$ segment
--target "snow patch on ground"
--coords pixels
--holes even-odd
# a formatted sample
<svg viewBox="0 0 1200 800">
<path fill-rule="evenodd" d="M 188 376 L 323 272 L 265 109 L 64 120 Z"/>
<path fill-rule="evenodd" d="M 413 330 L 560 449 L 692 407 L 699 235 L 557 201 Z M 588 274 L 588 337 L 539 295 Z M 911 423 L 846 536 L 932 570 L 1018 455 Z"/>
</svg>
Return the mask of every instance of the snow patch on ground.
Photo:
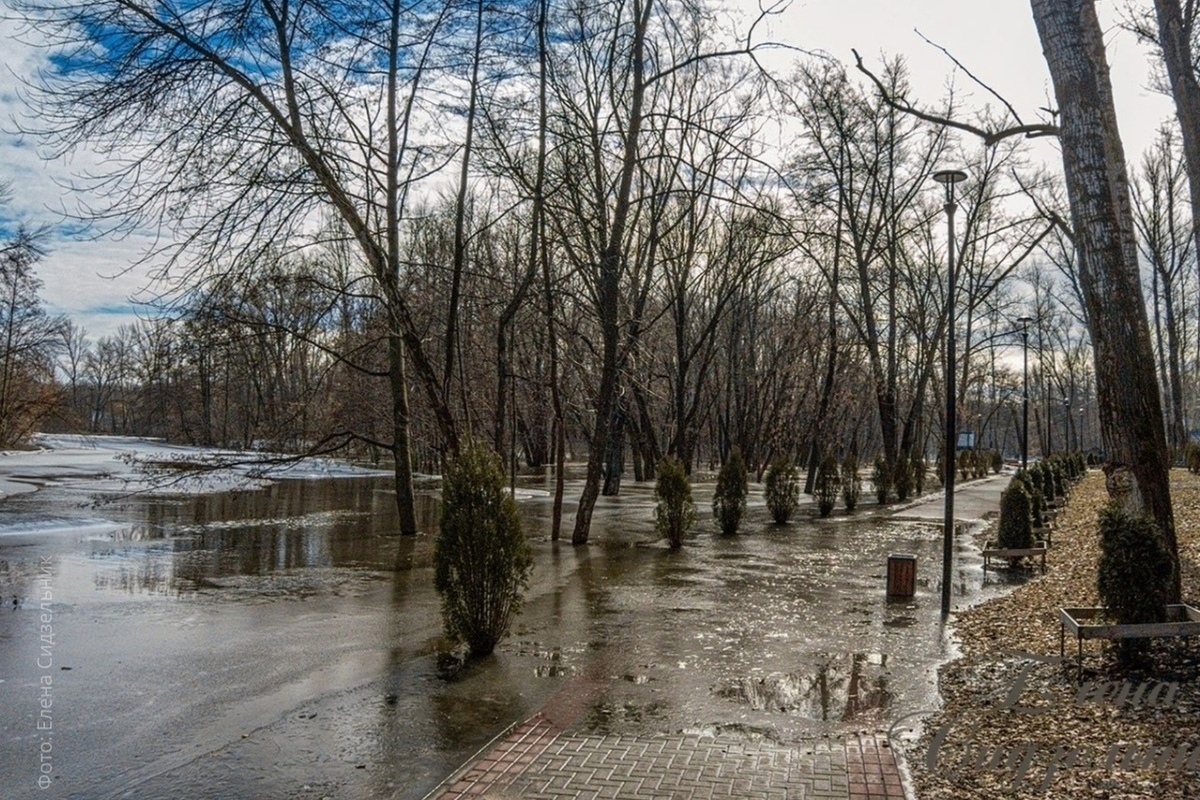
<svg viewBox="0 0 1200 800">
<path fill-rule="evenodd" d="M 298 459 L 283 454 L 183 446 L 141 437 L 40 434 L 34 437 L 35 450 L 0 452 L 0 498 L 14 494 L 30 492 L 47 485 L 57 485 L 77 491 L 100 494 L 202 494 L 263 488 L 276 480 L 304 480 L 391 474 L 383 471 L 363 468 L 343 461 L 321 457 Z"/>
</svg>

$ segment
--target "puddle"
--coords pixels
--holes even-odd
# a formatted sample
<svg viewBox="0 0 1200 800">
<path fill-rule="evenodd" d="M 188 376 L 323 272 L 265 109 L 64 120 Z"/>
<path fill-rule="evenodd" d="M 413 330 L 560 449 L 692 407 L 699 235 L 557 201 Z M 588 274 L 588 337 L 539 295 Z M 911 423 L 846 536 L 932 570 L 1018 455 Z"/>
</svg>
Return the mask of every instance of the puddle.
<svg viewBox="0 0 1200 800">
<path fill-rule="evenodd" d="M 802 672 L 773 673 L 763 676 L 748 676 L 732 680 L 714 691 L 718 696 L 746 704 L 754 710 L 796 715 L 812 720 L 824 722 L 854 723 L 869 715 L 876 719 L 888 710 L 892 699 L 888 686 L 887 654 L 856 654 L 824 658 L 815 669 Z"/>
</svg>

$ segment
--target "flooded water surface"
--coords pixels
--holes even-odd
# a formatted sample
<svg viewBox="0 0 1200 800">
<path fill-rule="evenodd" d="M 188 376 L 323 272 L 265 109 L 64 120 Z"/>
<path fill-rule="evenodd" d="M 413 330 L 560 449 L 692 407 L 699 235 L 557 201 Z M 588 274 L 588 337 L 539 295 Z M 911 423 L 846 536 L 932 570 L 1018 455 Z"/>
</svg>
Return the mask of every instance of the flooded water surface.
<svg viewBox="0 0 1200 800">
<path fill-rule="evenodd" d="M 901 716 L 936 706 L 935 667 L 948 653 L 939 611 L 941 532 L 939 526 L 872 515 L 772 526 L 758 498 L 740 535 L 721 538 L 705 514 L 682 551 L 673 553 L 654 538 L 650 487 L 627 485 L 621 498 L 601 498 L 588 547 L 548 541 L 550 497 L 532 485 L 519 504 L 536 559 L 524 613 L 495 656 L 464 665 L 448 653 L 433 585 L 433 535 L 399 538 L 391 482 L 380 477 L 281 482 L 262 490 L 201 496 L 138 496 L 92 505 L 89 494 L 53 486 L 0 503 L 0 704 L 6 724 L 0 768 L 4 797 L 123 798 L 420 798 L 505 727 L 530 715 L 549 699 L 579 692 L 585 708 L 574 727 L 594 733 L 722 732 L 787 740 L 849 730 L 885 728 Z M 918 556 L 918 592 L 912 600 L 888 602 L 883 589 L 887 555 L 899 551 Z M 956 556 L 955 603 L 979 598 L 979 558 L 963 537 Z M 421 496 L 422 529 L 434 530 L 438 504 L 430 486 Z"/>
</svg>

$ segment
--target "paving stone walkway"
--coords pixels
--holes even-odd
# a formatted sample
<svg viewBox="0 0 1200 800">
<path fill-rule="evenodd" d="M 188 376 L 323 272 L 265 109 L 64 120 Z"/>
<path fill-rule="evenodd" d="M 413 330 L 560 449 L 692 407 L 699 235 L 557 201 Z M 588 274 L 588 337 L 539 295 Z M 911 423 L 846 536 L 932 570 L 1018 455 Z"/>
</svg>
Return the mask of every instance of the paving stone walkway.
<svg viewBox="0 0 1200 800">
<path fill-rule="evenodd" d="M 724 736 L 669 735 L 639 736 L 593 736 L 553 732 L 554 726 L 540 713 L 516 728 L 429 796 L 438 800 L 485 798 L 492 800 L 614 799 L 649 800 L 905 800 L 905 795 L 896 761 L 886 742 L 872 735 L 789 745 Z"/>
<path fill-rule="evenodd" d="M 573 724 L 610 682 L 616 654 L 601 652 L 582 674 L 560 689 L 533 717 L 514 727 L 427 796 L 426 800 L 547 800 L 563 798 L 579 800 L 908 800 L 895 754 L 883 734 L 850 734 L 845 738 L 788 744 L 726 736 L 663 734 L 648 736 L 592 736 L 571 731 Z M 1003 481 L 977 481 L 955 495 L 970 512 L 995 509 Z M 927 502 L 905 510 L 902 515 L 916 519 L 941 515 L 941 505 Z"/>
</svg>

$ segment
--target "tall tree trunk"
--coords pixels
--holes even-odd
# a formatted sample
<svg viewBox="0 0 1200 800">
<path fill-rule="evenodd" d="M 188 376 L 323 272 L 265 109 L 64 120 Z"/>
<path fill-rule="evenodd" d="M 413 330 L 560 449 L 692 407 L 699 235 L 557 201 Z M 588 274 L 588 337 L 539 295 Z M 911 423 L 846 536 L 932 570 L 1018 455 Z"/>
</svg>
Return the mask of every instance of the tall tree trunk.
<svg viewBox="0 0 1200 800">
<path fill-rule="evenodd" d="M 445 343 L 445 361 L 442 378 L 442 393 L 446 403 L 450 404 L 452 380 L 456 361 L 461 363 L 457 334 L 462 277 L 465 270 L 466 254 L 466 219 L 468 199 L 470 160 L 472 155 L 473 139 L 477 102 L 478 80 L 483 33 L 484 2 L 478 0 L 476 10 L 476 25 L 471 78 L 469 92 L 465 135 L 456 203 L 453 260 L 450 299 L 446 322 Z M 460 389 L 464 419 L 468 414 L 467 387 L 461 384 Z M 503 438 L 503 408 L 497 411 L 497 438 Z M 497 451 L 503 445 L 497 440 Z M 497 337 L 503 337 L 503 329 Z M 471 427 L 468 418 L 467 429 Z"/>
<path fill-rule="evenodd" d="M 1155 519 L 1176 562 L 1172 596 L 1180 598 L 1178 555 L 1169 487 L 1168 462 L 1160 394 L 1141 284 L 1126 164 L 1120 140 L 1103 37 L 1093 0 L 1030 0 L 1033 13 L 1054 86 L 1061 117 L 1061 147 L 1079 264 L 1079 277 L 1094 349 L 1100 429 L 1108 456 L 1109 491 L 1133 510 L 1143 512 Z"/>
<path fill-rule="evenodd" d="M 540 0 L 537 27 L 539 70 L 538 97 L 539 129 L 537 163 L 533 196 L 533 214 L 530 251 L 531 264 L 537 262 L 541 270 L 547 321 L 547 338 L 549 353 L 549 376 L 553 414 L 553 447 L 555 455 L 555 485 L 552 515 L 551 539 L 556 542 L 561 536 L 563 501 L 565 485 L 565 416 L 559 376 L 559 358 L 553 287 L 550 264 L 545 238 L 545 209 L 544 186 L 547 156 L 548 114 L 548 48 L 547 44 L 548 0 Z"/>
<path fill-rule="evenodd" d="M 1171 442 L 1177 456 L 1182 454 L 1182 450 L 1187 440 L 1183 414 L 1183 388 L 1181 372 L 1181 338 L 1173 294 L 1170 290 L 1164 297 L 1164 301 L 1167 332 L 1168 370 L 1168 390 L 1170 398 Z"/>
<path fill-rule="evenodd" d="M 613 202 L 613 219 L 601 260 L 598 281 L 598 309 L 600 320 L 602 346 L 601 373 L 596 400 L 594 428 L 589 442 L 588 461 L 584 487 L 580 498 L 572 538 L 572 544 L 587 544 L 593 508 L 600 492 L 605 454 L 608 446 L 620 367 L 620 284 L 623 273 L 625 228 L 631 211 L 633 178 L 638 168 L 638 140 L 643 120 L 643 106 L 646 92 L 645 69 L 646 36 L 653 0 L 634 0 L 633 46 L 630 55 L 633 73 L 629 118 L 625 134 L 620 181 Z"/>
<path fill-rule="evenodd" d="M 401 336 L 393 330 L 388 336 L 389 373 L 392 407 L 394 472 L 398 507 L 400 518 L 400 530 L 402 535 L 414 535 L 418 532 L 415 516 L 415 496 L 412 480 L 411 444 L 409 434 L 409 410 L 405 364 L 405 350 Z"/>
<path fill-rule="evenodd" d="M 1186 17 L 1178 0 L 1154 0 L 1159 42 L 1180 127 L 1184 156 L 1189 182 L 1194 238 L 1200 253 L 1200 82 L 1197 78 L 1191 45 L 1191 37 L 1195 11 L 1193 3 L 1189 0 Z"/>
<path fill-rule="evenodd" d="M 394 312 L 401 307 L 399 292 L 400 243 L 399 238 L 400 193 L 399 176 L 401 146 L 398 133 L 399 63 L 399 33 L 402 10 L 400 0 L 393 0 L 391 4 L 387 113 L 388 121 L 388 164 L 386 206 L 387 255 L 385 273 L 380 276 L 384 285 L 385 302 L 393 312 L 388 318 L 388 366 L 392 411 L 392 444 L 398 513 L 401 535 L 417 535 L 414 503 L 407 389 L 406 353 L 401 333 L 401 325 Z"/>
<path fill-rule="evenodd" d="M 838 357 L 837 326 L 838 297 L 844 214 L 844 191 L 839 196 L 838 214 L 836 219 L 832 270 L 829 283 L 827 343 L 828 352 L 825 373 L 810 447 L 804 491 L 806 495 L 812 495 L 815 487 L 815 477 L 825 438 L 824 429 L 836 382 Z M 839 150 L 838 176 L 843 174 L 844 150 Z"/>
<path fill-rule="evenodd" d="M 1196 10 L 1193 0 L 1188 0 L 1185 13 L 1178 0 L 1155 0 L 1159 42 L 1169 81 L 1179 123 L 1185 164 L 1188 177 L 1195 247 L 1200 253 L 1200 82 L 1197 78 L 1191 44 Z M 1183 417 L 1183 395 L 1180 374 L 1180 349 L 1178 333 L 1173 326 L 1168 333 L 1171 365 L 1170 377 L 1172 444 L 1180 449 L 1187 440 Z M 1168 295 L 1167 300 L 1168 324 L 1174 326 L 1172 300 Z"/>
</svg>

